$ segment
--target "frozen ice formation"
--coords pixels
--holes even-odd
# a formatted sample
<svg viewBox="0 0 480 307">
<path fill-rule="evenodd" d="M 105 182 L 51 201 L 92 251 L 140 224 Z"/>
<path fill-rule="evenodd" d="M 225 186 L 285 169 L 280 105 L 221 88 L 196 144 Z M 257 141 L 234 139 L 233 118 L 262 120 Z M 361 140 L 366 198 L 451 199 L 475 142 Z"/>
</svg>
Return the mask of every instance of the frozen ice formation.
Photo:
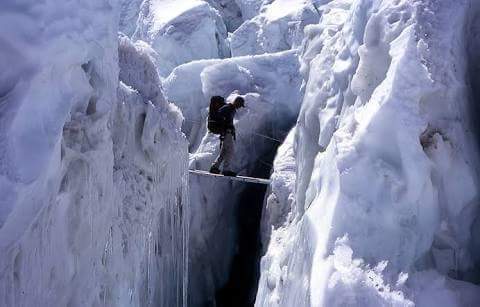
<svg viewBox="0 0 480 307">
<path fill-rule="evenodd" d="M 276 159 L 271 193 L 267 202 L 263 229 L 272 229 L 266 254 L 262 260 L 262 270 L 256 306 L 472 306 L 480 303 L 480 291 L 478 287 L 460 280 L 474 281 L 478 263 L 478 214 L 478 152 L 472 114 L 474 99 L 469 83 L 475 84 L 476 77 L 469 81 L 468 66 L 476 63 L 475 55 L 465 56 L 473 39 L 478 36 L 478 5 L 473 1 L 454 2 L 440 1 L 331 1 L 320 8 L 322 14 L 319 24 L 307 27 L 300 57 L 305 81 L 305 95 L 292 144 L 286 143 Z M 296 165 L 285 169 L 284 163 L 293 159 Z M 296 181 L 295 187 L 286 184 L 285 177 Z"/>
<path fill-rule="evenodd" d="M 244 17 L 240 8 L 237 0 L 206 0 L 212 7 L 219 11 L 225 24 L 226 28 L 228 32 L 232 32 L 236 30 L 244 21 Z"/>
<path fill-rule="evenodd" d="M 145 0 L 23 1 L 3 0 L 0 17 L 0 306 L 189 306 L 222 305 L 219 294 L 234 280 L 242 228 L 238 219 L 264 204 L 261 226 L 262 256 L 258 284 L 253 282 L 245 300 L 257 306 L 427 306 L 480 306 L 480 236 L 478 123 L 480 91 L 480 2 L 473 0 Z M 243 174 L 271 174 L 272 182 L 266 194 L 251 195 L 252 188 L 243 183 L 188 176 L 187 168 L 207 170 L 218 152 L 219 139 L 205 129 L 209 100 L 212 95 L 224 95 L 229 102 L 239 95 L 245 97 L 247 108 L 238 111 L 235 122 L 237 129 L 235 170 Z"/>
<path fill-rule="evenodd" d="M 230 56 L 230 50 L 226 41 L 227 33 L 225 24 L 219 12 L 202 0 L 147 0 L 142 3 L 133 39 L 145 41 L 152 47 L 156 66 L 161 77 L 166 77 L 177 66 L 194 60 L 216 58 L 224 58 Z"/>
<path fill-rule="evenodd" d="M 319 13 L 315 2 L 306 0 L 278 0 L 274 1 L 246 1 L 241 1 L 244 14 L 251 17 L 242 24 L 230 37 L 230 43 L 232 52 L 232 56 L 237 56 L 278 52 L 298 47 L 302 40 L 304 27 L 309 24 L 318 23 Z"/>
<path fill-rule="evenodd" d="M 120 8 L 120 15 L 119 28 L 120 32 L 128 36 L 132 36 L 135 31 L 140 10 L 141 5 L 143 2 L 143 0 L 119 0 Z"/>
<path fill-rule="evenodd" d="M 186 293 L 186 247 L 188 203 L 187 182 L 187 142 L 180 130 L 182 114 L 164 99 L 154 64 L 141 45 L 134 45 L 125 37 L 117 38 L 117 8 L 106 1 L 83 1 L 80 8 L 76 2 L 36 1 L 19 3 L 12 1 L 3 2 L 0 14 L 0 58 L 2 69 L 0 76 L 1 125 L 0 130 L 0 306 L 182 306 Z M 169 162 L 172 152 L 179 158 Z"/>
</svg>

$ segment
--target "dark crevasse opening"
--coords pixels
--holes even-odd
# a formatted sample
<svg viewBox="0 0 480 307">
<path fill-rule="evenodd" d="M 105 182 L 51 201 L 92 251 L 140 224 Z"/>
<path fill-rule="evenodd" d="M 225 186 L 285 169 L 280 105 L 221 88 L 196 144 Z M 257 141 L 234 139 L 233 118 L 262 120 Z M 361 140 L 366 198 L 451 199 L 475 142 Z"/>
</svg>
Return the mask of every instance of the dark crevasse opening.
<svg viewBox="0 0 480 307">
<path fill-rule="evenodd" d="M 472 7 L 466 39 L 467 43 L 467 51 L 468 83 L 470 87 L 471 98 L 470 108 L 471 120 L 477 140 L 477 146 L 480 147 L 480 122 L 478 118 L 480 114 L 480 35 L 480 5 L 477 4 Z M 479 284 L 480 284 L 480 213 L 477 209 L 476 218 L 472 226 L 471 233 L 471 248 L 473 259 L 475 266 L 473 270 L 464 276 L 463 276 L 465 280 Z"/>
<path fill-rule="evenodd" d="M 216 292 L 216 306 L 223 307 L 254 306 L 260 274 L 260 261 L 262 248 L 260 234 L 260 224 L 264 199 L 268 187 L 265 185 L 246 183 L 245 189 L 238 200 L 236 216 L 236 226 L 238 230 L 237 247 L 231 268 L 230 275 L 227 284 Z M 251 175 L 258 178 L 267 178 L 270 176 L 271 168 L 276 151 L 276 145 L 268 154 L 260 159 Z"/>
</svg>

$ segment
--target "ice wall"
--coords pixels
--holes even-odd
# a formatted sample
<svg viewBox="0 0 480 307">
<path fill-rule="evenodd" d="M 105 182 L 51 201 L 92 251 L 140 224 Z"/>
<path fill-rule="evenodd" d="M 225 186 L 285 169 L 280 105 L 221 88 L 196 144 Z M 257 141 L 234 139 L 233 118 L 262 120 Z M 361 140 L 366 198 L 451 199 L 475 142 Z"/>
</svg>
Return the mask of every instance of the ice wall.
<svg viewBox="0 0 480 307">
<path fill-rule="evenodd" d="M 480 9 L 477 3 L 470 8 L 469 24 L 467 30 L 467 48 L 469 80 L 468 84 L 471 86 L 471 98 L 473 102 L 478 102 L 480 97 L 480 79 L 478 78 L 480 69 L 480 54 L 478 51 L 478 47 L 480 43 Z M 472 247 L 474 260 L 476 264 L 476 279 L 474 279 L 478 284 L 480 281 L 480 215 L 478 213 L 472 229 Z M 471 117 L 475 118 L 480 111 L 480 105 L 477 103 L 473 103 L 469 109 L 474 115 Z M 472 119 L 475 131 L 478 133 L 480 127 L 478 123 L 475 119 Z"/>
<path fill-rule="evenodd" d="M 239 1 L 246 20 L 230 37 L 230 41 L 232 56 L 255 55 L 255 54 L 272 53 L 298 48 L 303 38 L 303 31 L 306 25 L 318 22 L 319 14 L 317 1 L 305 0 L 276 0 L 274 1 Z"/>
<path fill-rule="evenodd" d="M 135 31 L 137 23 L 137 18 L 138 20 L 141 5 L 143 2 L 143 0 L 119 0 L 120 8 L 120 14 L 119 31 L 130 37 Z"/>
<path fill-rule="evenodd" d="M 124 37 L 118 39 L 118 7 L 108 1 L 82 1 L 82 3 L 49 1 L 31 2 L 3 1 L 0 16 L 0 59 L 2 70 L 0 74 L 0 145 L 0 306 L 182 306 L 186 284 L 185 264 L 187 225 L 183 217 L 188 209 L 187 176 L 187 143 L 180 129 L 181 113 L 164 99 L 152 61 L 141 45 L 135 46 Z"/>
<path fill-rule="evenodd" d="M 242 12 L 236 0 L 206 0 L 212 7 L 219 11 L 225 24 L 226 28 L 228 32 L 233 32 L 243 23 L 244 19 L 242 15 Z"/>
<path fill-rule="evenodd" d="M 480 302 L 479 288 L 464 281 L 475 279 L 475 220 L 478 215 L 478 157 L 477 138 L 473 131 L 472 100 L 467 71 L 469 64 L 466 50 L 474 36 L 469 29 L 479 6 L 475 1 L 377 1 L 363 0 L 339 1 L 334 0 L 318 8 L 322 15 L 318 25 L 306 27 L 301 57 L 306 90 L 294 138 L 285 144 L 275 163 L 271 195 L 267 202 L 264 227 L 269 245 L 262 262 L 262 272 L 256 306 L 474 306 Z M 285 178 L 295 182 L 295 189 Z M 285 170 L 285 161 L 291 161 Z"/>
<path fill-rule="evenodd" d="M 167 77 L 176 66 L 195 60 L 217 58 L 224 58 L 230 56 L 230 51 L 226 40 L 227 36 L 227 30 L 220 13 L 206 2 L 199 0 L 186 0 L 182 1 L 170 0 L 147 0 L 142 3 L 135 32 L 132 36 L 134 40 L 141 40 L 151 45 L 153 57 L 159 73 L 161 77 Z"/>
</svg>

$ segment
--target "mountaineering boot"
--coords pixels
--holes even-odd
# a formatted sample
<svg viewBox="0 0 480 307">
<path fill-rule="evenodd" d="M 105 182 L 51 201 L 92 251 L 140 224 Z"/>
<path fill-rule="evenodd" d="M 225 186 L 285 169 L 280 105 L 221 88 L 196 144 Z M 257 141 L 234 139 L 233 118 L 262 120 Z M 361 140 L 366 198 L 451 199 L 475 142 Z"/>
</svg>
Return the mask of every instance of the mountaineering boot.
<svg viewBox="0 0 480 307">
<path fill-rule="evenodd" d="M 209 172 L 215 174 L 220 174 L 220 169 L 214 165 L 210 168 Z"/>
<path fill-rule="evenodd" d="M 236 177 L 237 175 L 235 172 L 227 170 L 225 172 L 225 170 L 221 173 L 225 176 Z"/>
</svg>

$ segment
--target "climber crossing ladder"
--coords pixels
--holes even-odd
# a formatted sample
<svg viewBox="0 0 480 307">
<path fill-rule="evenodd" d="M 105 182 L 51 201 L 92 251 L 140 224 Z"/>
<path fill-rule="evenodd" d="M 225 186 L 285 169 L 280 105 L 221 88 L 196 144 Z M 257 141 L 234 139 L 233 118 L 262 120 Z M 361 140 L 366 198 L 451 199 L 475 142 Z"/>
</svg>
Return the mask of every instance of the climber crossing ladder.
<svg viewBox="0 0 480 307">
<path fill-rule="evenodd" d="M 269 179 L 259 178 L 240 176 L 234 176 L 236 177 L 230 176 L 226 176 L 219 174 L 214 174 L 206 171 L 198 170 L 189 170 L 189 173 L 192 174 L 196 175 L 214 177 L 236 181 L 253 183 L 269 185 L 272 181 Z"/>
</svg>

